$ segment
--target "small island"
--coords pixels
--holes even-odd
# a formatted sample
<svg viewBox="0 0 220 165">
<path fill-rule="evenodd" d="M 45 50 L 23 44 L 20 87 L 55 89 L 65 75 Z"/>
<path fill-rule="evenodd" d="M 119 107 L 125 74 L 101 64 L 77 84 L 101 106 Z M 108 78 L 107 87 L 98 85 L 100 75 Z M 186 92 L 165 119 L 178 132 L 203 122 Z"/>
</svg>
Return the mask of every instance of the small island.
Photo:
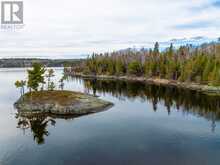
<svg viewBox="0 0 220 165">
<path fill-rule="evenodd" d="M 33 70 L 28 70 L 28 79 L 27 83 L 23 80 L 15 82 L 16 87 L 20 88 L 21 96 L 15 103 L 14 105 L 20 114 L 29 115 L 41 114 L 58 115 L 76 115 L 76 116 L 88 114 L 103 111 L 109 108 L 113 105 L 111 102 L 105 101 L 91 95 L 72 91 L 63 90 L 64 86 L 64 77 L 61 78 L 59 86 L 60 90 L 55 90 L 56 87 L 54 82 L 50 79 L 54 76 L 54 71 L 51 69 L 47 70 L 48 74 L 45 74 L 46 70 L 39 64 L 33 64 Z M 29 89 L 29 92 L 25 93 L 24 86 L 25 88 L 26 84 Z M 47 84 L 44 80 L 45 76 L 47 79 Z M 45 83 L 47 86 L 45 91 L 44 87 Z"/>
<path fill-rule="evenodd" d="M 81 115 L 98 112 L 102 111 L 111 106 L 112 106 L 112 103 L 102 100 L 92 96 L 81 93 L 70 91 L 39 91 L 37 92 L 27 93 L 20 97 L 20 99 L 15 103 L 15 107 L 19 110 L 20 113 L 27 114 L 45 113 L 49 113 L 59 115 Z"/>
</svg>

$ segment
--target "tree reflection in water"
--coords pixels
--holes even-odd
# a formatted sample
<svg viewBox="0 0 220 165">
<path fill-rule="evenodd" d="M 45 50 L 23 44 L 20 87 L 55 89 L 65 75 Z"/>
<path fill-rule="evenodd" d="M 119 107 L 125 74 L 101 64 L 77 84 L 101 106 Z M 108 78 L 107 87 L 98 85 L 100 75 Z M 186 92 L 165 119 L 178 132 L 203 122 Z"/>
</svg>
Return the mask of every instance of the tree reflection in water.
<svg viewBox="0 0 220 165">
<path fill-rule="evenodd" d="M 216 120 L 220 120 L 220 96 L 210 96 L 194 91 L 173 87 L 153 85 L 154 84 L 148 84 L 141 82 L 133 82 L 114 80 L 98 80 L 84 79 L 83 83 L 87 90 L 91 92 L 96 96 L 96 93 L 109 94 L 123 101 L 123 100 L 130 99 L 128 100 L 141 99 L 144 103 L 144 101 L 148 101 L 152 103 L 152 108 L 156 113 L 158 104 L 163 104 L 166 108 L 169 116 L 172 112 L 171 110 L 180 110 L 185 114 L 189 113 L 194 115 L 201 116 L 211 121 L 211 128 L 214 132 L 216 124 L 215 125 Z M 73 78 L 76 79 L 78 78 Z"/>
<path fill-rule="evenodd" d="M 49 123 L 53 126 L 55 126 L 56 123 L 54 119 L 45 115 L 41 115 L 27 116 L 23 116 L 19 114 L 17 114 L 16 117 L 18 120 L 17 128 L 20 128 L 24 130 L 24 133 L 26 129 L 31 129 L 32 134 L 33 132 L 33 137 L 37 144 L 44 144 L 46 135 L 47 136 L 49 136 L 49 131 L 48 133 L 47 127 Z"/>
<path fill-rule="evenodd" d="M 30 129 L 33 135 L 33 138 L 36 143 L 40 145 L 45 143 L 45 138 L 50 135 L 49 131 L 47 130 L 49 125 L 54 126 L 55 126 L 56 122 L 56 119 L 73 120 L 78 117 L 80 117 L 83 115 L 74 115 L 68 116 L 62 115 L 44 114 L 36 114 L 32 115 L 28 114 L 23 114 L 18 112 L 15 117 L 17 120 L 17 128 L 22 129 L 25 135 L 25 131 Z"/>
<path fill-rule="evenodd" d="M 140 99 L 144 102 L 145 101 L 152 102 L 152 108 L 156 113 L 158 104 L 162 104 L 166 107 L 168 115 L 172 115 L 172 110 L 181 110 L 185 114 L 189 113 L 197 116 L 201 116 L 212 122 L 211 123 L 211 129 L 214 133 L 216 125 L 215 122 L 220 120 L 220 97 L 214 96 L 208 96 L 195 91 L 185 90 L 172 87 L 159 86 L 155 85 L 138 82 L 117 81 L 113 80 L 99 80 L 71 78 L 83 83 L 88 94 L 92 92 L 94 96 L 97 96 L 97 93 L 110 94 L 115 97 L 122 101 L 129 100 Z M 44 144 L 46 137 L 50 135 L 47 129 L 49 124 L 53 126 L 56 124 L 55 120 L 56 118 L 73 119 L 78 116 L 65 117 L 46 115 L 24 116 L 18 113 L 16 117 L 18 121 L 17 127 L 23 129 L 23 130 L 30 129 L 37 144 Z"/>
</svg>

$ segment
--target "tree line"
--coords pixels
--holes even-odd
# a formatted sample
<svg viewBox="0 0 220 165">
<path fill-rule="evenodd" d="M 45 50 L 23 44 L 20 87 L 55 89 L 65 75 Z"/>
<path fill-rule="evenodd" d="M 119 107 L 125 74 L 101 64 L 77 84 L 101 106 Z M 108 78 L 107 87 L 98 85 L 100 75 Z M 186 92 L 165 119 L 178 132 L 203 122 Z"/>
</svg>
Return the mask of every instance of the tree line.
<svg viewBox="0 0 220 165">
<path fill-rule="evenodd" d="M 77 66 L 72 67 L 71 72 L 78 73 L 82 73 L 88 75 L 100 75 L 131 76 L 140 76 L 148 78 L 159 78 L 164 79 L 175 80 L 185 82 L 194 82 L 203 84 L 207 84 L 215 86 L 220 86 L 220 44 L 216 43 L 206 44 L 196 47 L 191 46 L 193 45 L 180 46 L 179 48 L 175 49 L 172 43 L 168 48 L 167 47 L 164 51 L 160 51 L 159 44 L 160 43 L 156 42 L 153 49 L 142 49 L 138 51 L 133 51 L 129 49 L 125 51 L 119 51 L 110 53 L 98 54 L 93 53 L 93 54 L 80 64 Z"/>
<path fill-rule="evenodd" d="M 35 63 L 41 63 L 43 65 L 47 67 L 60 67 L 76 65 L 84 60 L 80 59 L 47 59 L 29 58 L 5 58 L 1 59 L 0 60 L 0 68 L 11 68 L 30 67 Z"/>
</svg>

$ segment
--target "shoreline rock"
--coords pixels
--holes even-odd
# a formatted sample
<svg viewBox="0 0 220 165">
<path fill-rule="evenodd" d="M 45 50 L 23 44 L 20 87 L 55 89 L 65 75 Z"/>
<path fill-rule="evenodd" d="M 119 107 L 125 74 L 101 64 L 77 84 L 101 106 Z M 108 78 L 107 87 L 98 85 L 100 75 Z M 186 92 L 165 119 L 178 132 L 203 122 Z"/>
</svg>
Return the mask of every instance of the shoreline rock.
<svg viewBox="0 0 220 165">
<path fill-rule="evenodd" d="M 14 105 L 16 109 L 17 109 L 19 113 L 28 114 L 34 114 L 45 113 L 59 115 L 82 115 L 99 112 L 104 111 L 108 109 L 113 106 L 113 103 L 99 99 L 90 95 L 85 94 L 77 92 L 67 91 L 40 91 L 38 92 L 26 93 L 26 94 L 20 97 L 18 101 L 16 101 Z"/>
<path fill-rule="evenodd" d="M 220 96 L 220 87 L 218 87 L 206 85 L 196 83 L 186 82 L 181 82 L 173 80 L 164 79 L 156 78 L 135 77 L 131 76 L 116 76 L 98 75 L 86 75 L 79 73 L 75 73 L 77 74 L 68 74 L 66 75 L 72 76 L 86 78 L 93 78 L 107 80 L 105 79 L 114 80 L 120 80 L 145 82 L 145 83 L 158 85 L 169 86 L 185 89 L 194 90 L 202 93 L 208 95 L 215 95 Z"/>
</svg>

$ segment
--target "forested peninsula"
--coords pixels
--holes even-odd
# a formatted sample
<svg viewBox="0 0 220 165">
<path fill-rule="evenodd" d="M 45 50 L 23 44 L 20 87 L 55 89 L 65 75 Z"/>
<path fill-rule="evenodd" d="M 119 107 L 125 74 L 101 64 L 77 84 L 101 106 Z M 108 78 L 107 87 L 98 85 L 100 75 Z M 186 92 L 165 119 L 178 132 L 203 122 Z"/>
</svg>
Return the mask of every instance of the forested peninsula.
<svg viewBox="0 0 220 165">
<path fill-rule="evenodd" d="M 220 44 L 216 43 L 204 44 L 199 46 L 185 45 L 175 49 L 172 43 L 166 50 L 160 51 L 159 44 L 160 43 L 156 42 L 153 49 L 143 49 L 136 51 L 129 50 L 113 52 L 112 53 L 96 54 L 91 55 L 88 59 L 70 68 L 65 68 L 65 74 L 86 77 L 100 78 L 121 79 L 137 81 L 145 81 L 165 85 L 169 85 L 196 90 L 208 93 L 220 94 Z"/>
</svg>

